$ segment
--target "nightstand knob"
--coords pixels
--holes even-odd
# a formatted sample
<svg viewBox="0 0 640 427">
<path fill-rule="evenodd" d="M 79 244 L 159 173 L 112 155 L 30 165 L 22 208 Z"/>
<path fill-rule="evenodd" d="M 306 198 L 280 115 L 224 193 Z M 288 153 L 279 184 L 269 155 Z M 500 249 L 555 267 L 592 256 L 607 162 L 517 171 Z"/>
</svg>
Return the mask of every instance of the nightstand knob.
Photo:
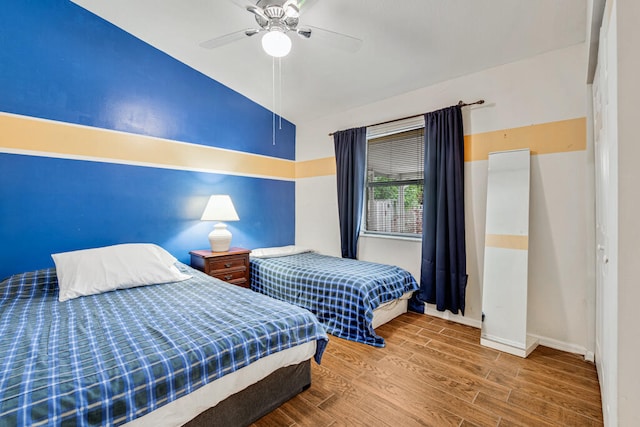
<svg viewBox="0 0 640 427">
<path fill-rule="evenodd" d="M 225 268 L 230 268 L 232 265 L 232 263 L 226 263 L 224 264 Z"/>
<path fill-rule="evenodd" d="M 233 277 L 233 275 L 226 275 L 225 278 L 225 280 L 231 280 Z"/>
</svg>

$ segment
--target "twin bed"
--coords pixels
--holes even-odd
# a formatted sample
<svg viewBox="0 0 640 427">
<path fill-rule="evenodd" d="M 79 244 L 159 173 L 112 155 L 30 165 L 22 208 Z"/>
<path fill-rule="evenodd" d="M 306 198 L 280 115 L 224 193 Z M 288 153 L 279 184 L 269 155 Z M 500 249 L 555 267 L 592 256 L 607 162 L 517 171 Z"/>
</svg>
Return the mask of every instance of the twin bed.
<svg viewBox="0 0 640 427">
<path fill-rule="evenodd" d="M 125 425 L 129 426 L 184 425 L 248 425 L 309 386 L 311 359 L 319 363 L 328 340 L 326 332 L 371 345 L 382 346 L 384 341 L 374 333 L 375 324 L 402 312 L 402 302 L 394 302 L 418 286 L 409 273 L 403 286 L 392 285 L 393 280 L 380 269 L 370 273 L 383 278 L 382 285 L 355 290 L 347 279 L 356 275 L 351 264 L 329 291 L 317 291 L 310 297 L 309 290 L 324 279 L 308 277 L 311 268 L 302 268 L 290 292 L 278 291 L 283 301 L 220 281 L 180 263 L 159 247 L 144 246 L 154 260 L 145 271 L 138 271 L 147 258 L 132 258 L 143 246 L 116 245 L 117 256 L 91 254 L 93 258 L 76 258 L 74 254 L 95 251 L 89 250 L 55 256 L 57 270 L 52 268 L 14 275 L 0 282 L 0 425 Z M 304 252 L 282 257 L 252 258 L 251 272 L 256 291 L 272 294 L 277 273 L 272 273 L 284 264 L 311 262 L 320 255 Z M 118 271 L 120 284 L 107 283 L 90 289 L 82 285 L 87 281 L 101 281 L 100 274 L 108 276 Z M 373 310 L 386 303 L 394 308 L 374 323 Z M 170 268 L 171 281 L 159 279 L 156 271 L 159 266 Z M 121 253 L 122 246 L 129 246 L 130 253 Z M 122 276 L 133 283 L 122 285 Z M 153 279 L 144 276 L 153 270 Z"/>
<path fill-rule="evenodd" d="M 305 248 L 293 246 L 258 249 L 251 252 L 251 286 L 253 290 L 307 309 L 315 314 L 330 334 L 346 339 L 379 347 L 384 346 L 384 339 L 375 333 L 376 327 L 407 311 L 407 303 L 413 291 L 419 288 L 413 276 L 407 271 L 395 266 L 334 257 L 320 254 Z"/>
<path fill-rule="evenodd" d="M 0 283 L 0 424 L 21 426 L 54 425 L 134 425 L 139 426 L 176 425 L 247 425 L 310 385 L 310 358 L 319 363 L 328 337 L 314 315 L 303 309 L 218 280 L 177 262 L 172 265 L 185 280 L 95 293 L 60 301 L 61 295 L 68 291 L 59 281 L 55 268 L 13 275 Z M 116 266 L 121 272 L 132 266 Z M 66 277 L 77 273 L 70 268 Z"/>
</svg>

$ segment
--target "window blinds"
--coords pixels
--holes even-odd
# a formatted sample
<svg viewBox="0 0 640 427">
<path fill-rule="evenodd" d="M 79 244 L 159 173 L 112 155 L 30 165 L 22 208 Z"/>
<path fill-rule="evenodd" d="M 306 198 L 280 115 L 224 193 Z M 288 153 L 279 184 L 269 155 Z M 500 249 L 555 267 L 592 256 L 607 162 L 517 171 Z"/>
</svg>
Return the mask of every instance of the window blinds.
<svg viewBox="0 0 640 427">
<path fill-rule="evenodd" d="M 422 180 L 424 167 L 424 128 L 421 128 L 370 139 L 368 144 L 367 165 L 368 175 L 373 174 L 373 177 L 383 177 L 385 181 L 405 181 Z"/>
</svg>

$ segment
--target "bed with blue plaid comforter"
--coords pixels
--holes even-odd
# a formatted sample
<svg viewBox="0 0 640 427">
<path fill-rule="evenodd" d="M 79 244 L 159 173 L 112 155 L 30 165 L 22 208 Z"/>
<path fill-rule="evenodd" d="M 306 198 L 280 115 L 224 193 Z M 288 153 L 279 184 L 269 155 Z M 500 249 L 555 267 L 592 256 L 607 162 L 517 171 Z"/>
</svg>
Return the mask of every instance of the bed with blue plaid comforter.
<svg viewBox="0 0 640 427">
<path fill-rule="evenodd" d="M 256 291 L 307 309 L 315 314 L 330 334 L 346 339 L 379 347 L 384 347 L 384 339 L 376 334 L 372 325 L 373 311 L 383 303 L 397 299 L 405 293 L 418 289 L 418 285 L 412 275 L 407 271 L 395 266 L 322 255 L 314 252 L 305 252 L 298 254 L 268 258 L 251 258 L 251 288 Z"/>
<path fill-rule="evenodd" d="M 179 263 L 181 270 L 193 275 L 192 279 L 181 282 L 126 289 L 59 302 L 55 269 L 47 269 L 13 276 L 0 283 L 0 425 L 118 425 L 143 415 L 198 388 L 270 354 L 311 341 L 317 341 L 316 362 L 320 360 L 327 338 L 323 328 L 312 314 L 299 308 L 214 279 Z"/>
</svg>

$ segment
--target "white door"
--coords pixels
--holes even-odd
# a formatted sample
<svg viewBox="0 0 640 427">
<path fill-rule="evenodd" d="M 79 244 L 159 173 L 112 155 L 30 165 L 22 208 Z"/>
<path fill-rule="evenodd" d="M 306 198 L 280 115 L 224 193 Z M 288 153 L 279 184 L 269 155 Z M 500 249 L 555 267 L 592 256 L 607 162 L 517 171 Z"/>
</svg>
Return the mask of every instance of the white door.
<svg viewBox="0 0 640 427">
<path fill-rule="evenodd" d="M 603 114 L 606 110 L 606 85 L 601 85 L 601 73 L 606 73 L 605 67 L 599 66 L 595 76 L 593 85 L 595 161 L 596 241 L 596 322 L 595 353 L 597 363 L 601 366 L 602 359 L 603 321 L 604 286 L 608 261 L 606 251 L 607 245 L 607 191 L 609 180 L 608 152 L 607 141 L 603 127 Z"/>
<path fill-rule="evenodd" d="M 605 12 L 600 38 L 597 68 L 593 86 L 594 122 L 596 235 L 596 320 L 595 355 L 601 389 L 605 425 L 617 426 L 618 331 L 617 247 L 618 239 L 617 219 L 618 213 L 618 189 L 617 114 L 617 74 L 615 2 L 607 3 L 608 8 Z"/>
</svg>

